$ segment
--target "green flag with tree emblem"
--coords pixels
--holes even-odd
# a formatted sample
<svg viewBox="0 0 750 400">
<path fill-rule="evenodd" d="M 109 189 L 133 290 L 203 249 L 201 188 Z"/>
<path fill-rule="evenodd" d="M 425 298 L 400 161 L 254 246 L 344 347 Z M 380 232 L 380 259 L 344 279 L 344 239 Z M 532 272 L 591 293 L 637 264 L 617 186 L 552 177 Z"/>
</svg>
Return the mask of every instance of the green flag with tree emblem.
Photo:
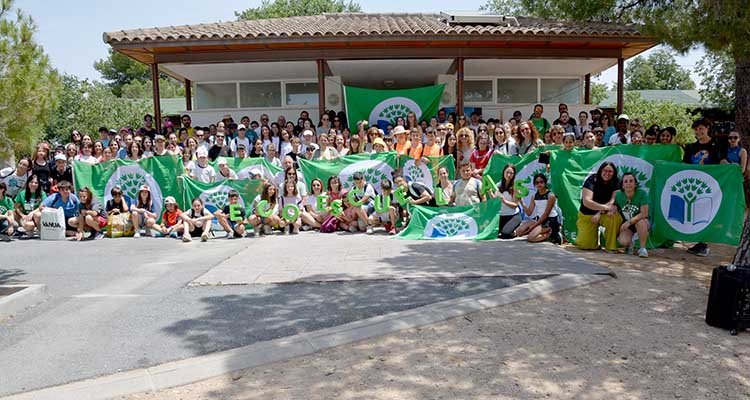
<svg viewBox="0 0 750 400">
<path fill-rule="evenodd" d="M 411 219 L 405 229 L 399 233 L 398 237 L 402 239 L 417 240 L 489 240 L 496 239 L 499 231 L 499 222 L 500 200 L 492 198 L 485 202 L 467 206 L 445 207 L 410 206 Z"/>
<path fill-rule="evenodd" d="M 375 126 L 385 131 L 388 125 L 395 126 L 397 117 L 406 118 L 409 112 L 415 113 L 417 121 L 436 116 L 445 85 L 437 85 L 410 89 L 382 90 L 345 86 L 344 91 L 346 110 L 351 132 L 357 133 L 357 121 L 367 120 L 371 126 Z"/>
</svg>

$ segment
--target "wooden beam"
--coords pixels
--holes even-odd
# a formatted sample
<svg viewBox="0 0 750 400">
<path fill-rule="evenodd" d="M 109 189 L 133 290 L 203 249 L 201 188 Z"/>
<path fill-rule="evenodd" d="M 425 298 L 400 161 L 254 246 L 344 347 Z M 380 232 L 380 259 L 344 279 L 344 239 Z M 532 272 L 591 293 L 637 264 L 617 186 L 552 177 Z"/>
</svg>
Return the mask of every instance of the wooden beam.
<svg viewBox="0 0 750 400">
<path fill-rule="evenodd" d="M 520 58 L 535 59 L 561 59 L 618 58 L 622 56 L 620 49 L 568 49 L 530 48 L 438 48 L 430 47 L 408 48 L 404 47 L 392 48 L 383 47 L 378 48 L 316 49 L 245 51 L 213 52 L 202 52 L 155 54 L 154 58 L 157 63 L 198 63 L 202 64 L 213 63 L 246 62 L 291 61 L 314 61 L 320 59 L 361 59 L 370 60 L 374 58 L 383 59 L 432 59 L 439 58 L 454 59 L 458 57 L 485 59 L 489 58 L 508 59 Z"/>
<path fill-rule="evenodd" d="M 585 75 L 585 79 L 584 86 L 585 84 L 584 91 L 584 104 L 590 104 L 591 96 L 591 77 L 590 73 Z"/>
<path fill-rule="evenodd" d="M 624 100 L 624 58 L 620 57 L 617 64 L 617 97 L 616 110 L 618 115 L 623 112 Z M 617 116 L 613 119 L 617 120 Z"/>
<path fill-rule="evenodd" d="M 457 71 L 457 61 L 455 58 L 448 68 L 446 72 L 447 75 L 452 75 L 456 73 Z"/>
<path fill-rule="evenodd" d="M 321 116 L 325 111 L 325 102 L 326 98 L 325 89 L 325 60 L 321 59 L 317 59 L 317 67 L 318 89 L 318 95 L 319 109 L 318 116 Z"/>
<path fill-rule="evenodd" d="M 459 116 L 463 115 L 464 101 L 464 59 L 461 57 L 457 57 L 455 61 L 457 66 L 457 70 L 456 75 L 457 75 L 456 96 L 456 115 Z"/>
<path fill-rule="evenodd" d="M 185 87 L 185 92 L 186 108 L 187 112 L 192 110 L 192 86 L 191 88 L 192 83 L 190 79 L 185 79 L 184 83 Z"/>
<path fill-rule="evenodd" d="M 154 117 L 155 127 L 157 132 L 161 132 L 161 123 L 162 125 L 161 117 L 160 100 L 159 81 L 159 70 L 157 62 L 150 65 L 152 85 L 152 92 L 154 111 Z"/>
<path fill-rule="evenodd" d="M 325 70 L 325 76 L 332 76 L 334 75 L 327 61 L 325 60 L 323 60 L 324 72 Z"/>
</svg>

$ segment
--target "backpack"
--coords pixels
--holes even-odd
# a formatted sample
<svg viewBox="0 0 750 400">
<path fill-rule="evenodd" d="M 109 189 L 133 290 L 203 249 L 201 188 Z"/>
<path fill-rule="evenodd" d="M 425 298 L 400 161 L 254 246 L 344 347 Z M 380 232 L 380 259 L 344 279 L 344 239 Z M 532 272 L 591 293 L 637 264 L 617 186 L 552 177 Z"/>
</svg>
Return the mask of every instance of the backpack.
<svg viewBox="0 0 750 400">
<path fill-rule="evenodd" d="M 331 215 L 329 215 L 323 222 L 321 225 L 320 230 L 321 233 L 332 233 L 336 231 L 338 226 L 339 221 L 338 220 L 335 216 Z"/>
</svg>

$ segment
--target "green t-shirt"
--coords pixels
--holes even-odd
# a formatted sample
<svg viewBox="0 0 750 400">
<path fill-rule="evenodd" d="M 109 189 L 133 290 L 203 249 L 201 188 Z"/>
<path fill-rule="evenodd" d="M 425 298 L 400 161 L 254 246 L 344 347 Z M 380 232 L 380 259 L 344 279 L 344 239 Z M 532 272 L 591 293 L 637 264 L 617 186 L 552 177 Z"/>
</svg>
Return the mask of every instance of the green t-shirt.
<svg viewBox="0 0 750 400">
<path fill-rule="evenodd" d="M 0 215 L 5 215 L 10 211 L 14 210 L 14 205 L 12 200 L 9 196 L 5 196 L 3 193 L 3 197 L 0 200 Z"/>
<path fill-rule="evenodd" d="M 642 189 L 638 188 L 633 195 L 632 199 L 628 199 L 624 191 L 622 189 L 615 194 L 615 203 L 618 207 L 623 217 L 626 221 L 631 219 L 640 213 L 640 209 L 642 205 L 648 204 L 648 196 Z"/>
<path fill-rule="evenodd" d="M 22 189 L 15 198 L 15 203 L 21 205 L 24 212 L 26 214 L 38 208 L 41 203 L 47 196 L 44 192 L 41 192 L 41 197 L 36 197 L 32 195 L 29 199 L 29 201 L 26 201 L 26 191 Z"/>
</svg>

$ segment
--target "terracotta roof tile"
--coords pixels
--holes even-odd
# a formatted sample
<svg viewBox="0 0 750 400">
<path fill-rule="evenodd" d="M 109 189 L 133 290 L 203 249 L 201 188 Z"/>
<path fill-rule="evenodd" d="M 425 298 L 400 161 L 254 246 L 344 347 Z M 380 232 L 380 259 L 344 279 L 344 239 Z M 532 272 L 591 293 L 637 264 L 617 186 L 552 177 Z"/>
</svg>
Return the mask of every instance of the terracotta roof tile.
<svg viewBox="0 0 750 400">
<path fill-rule="evenodd" d="M 357 13 L 335 13 L 312 16 L 280 18 L 250 21 L 237 21 L 116 31 L 104 33 L 104 41 L 112 45 L 141 42 L 163 42 L 166 46 L 171 42 L 228 40 L 247 41 L 277 38 L 302 39 L 315 38 L 361 38 L 371 36 L 386 36 L 392 38 L 422 36 L 570 36 L 603 36 L 636 37 L 641 35 L 635 26 L 599 23 L 546 20 L 524 17 L 518 17 L 519 26 L 511 25 L 471 24 L 447 25 L 438 14 L 379 14 Z"/>
</svg>

